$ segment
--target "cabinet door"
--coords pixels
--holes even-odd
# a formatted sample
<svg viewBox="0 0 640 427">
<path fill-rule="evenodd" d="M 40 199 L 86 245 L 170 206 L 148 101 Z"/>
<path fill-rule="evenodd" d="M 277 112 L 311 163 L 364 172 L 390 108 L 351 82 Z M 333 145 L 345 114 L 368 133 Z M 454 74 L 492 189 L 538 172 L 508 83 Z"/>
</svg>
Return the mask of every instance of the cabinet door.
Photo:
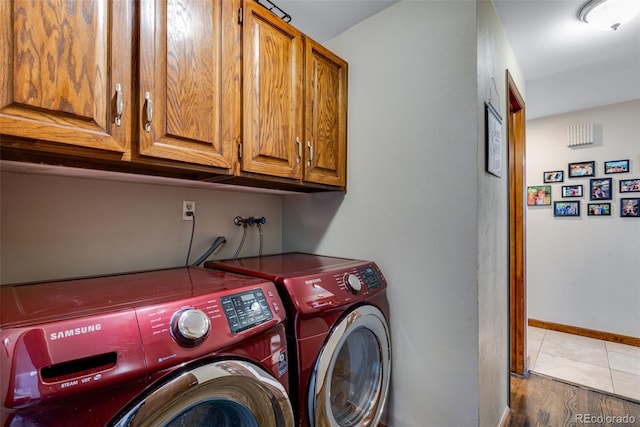
<svg viewBox="0 0 640 427">
<path fill-rule="evenodd" d="M 35 140 L 57 143 L 56 147 L 71 153 L 78 146 L 121 152 L 127 151 L 130 139 L 131 95 L 131 40 L 133 16 L 131 1 L 122 1 L 115 8 L 110 0 L 62 1 L 24 0 L 3 1 L 0 5 L 0 132 L 4 135 L 28 138 L 27 146 L 35 146 Z M 115 124 L 117 103 L 116 86 L 122 94 L 122 118 L 120 127 Z"/>
<path fill-rule="evenodd" d="M 345 186 L 346 182 L 347 78 L 347 63 L 328 50 L 312 40 L 307 38 L 306 49 L 306 70 L 305 159 L 304 181 L 337 186 Z"/>
<path fill-rule="evenodd" d="M 190 163 L 231 169 L 236 145 L 239 139 L 240 89 L 239 76 L 240 30 L 237 18 L 239 2 L 230 0 L 142 0 L 140 6 L 140 124 L 139 153 L 146 156 L 183 161 Z"/>
<path fill-rule="evenodd" d="M 303 139 L 303 42 L 301 33 L 253 1 L 246 1 L 244 9 L 243 40 L 243 133 L 242 171 L 289 178 L 301 179 L 301 159 Z"/>
</svg>

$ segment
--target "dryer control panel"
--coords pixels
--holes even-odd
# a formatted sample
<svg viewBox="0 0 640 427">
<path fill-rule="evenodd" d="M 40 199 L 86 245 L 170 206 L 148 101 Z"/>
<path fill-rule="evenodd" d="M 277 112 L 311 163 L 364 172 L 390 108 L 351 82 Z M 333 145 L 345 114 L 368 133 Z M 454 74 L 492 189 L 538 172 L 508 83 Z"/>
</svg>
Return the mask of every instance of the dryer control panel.
<svg viewBox="0 0 640 427">
<path fill-rule="evenodd" d="M 362 302 L 386 292 L 387 282 L 382 272 L 375 262 L 294 252 L 274 255 L 206 262 L 204 267 L 247 275 L 275 282 L 287 304 L 298 314 L 310 314 L 351 304 Z M 272 307 L 276 316 L 278 311 Z"/>
<path fill-rule="evenodd" d="M 376 270 L 373 265 L 363 268 L 358 270 L 359 275 L 365 283 L 368 289 L 371 290 L 375 289 L 383 285 L 383 280 L 380 274 Z"/>
<path fill-rule="evenodd" d="M 336 271 L 288 278 L 283 279 L 283 284 L 286 288 L 297 311 L 301 313 L 309 314 L 366 300 L 374 295 L 386 291 L 386 281 L 380 270 L 375 263 L 367 263 Z"/>
</svg>

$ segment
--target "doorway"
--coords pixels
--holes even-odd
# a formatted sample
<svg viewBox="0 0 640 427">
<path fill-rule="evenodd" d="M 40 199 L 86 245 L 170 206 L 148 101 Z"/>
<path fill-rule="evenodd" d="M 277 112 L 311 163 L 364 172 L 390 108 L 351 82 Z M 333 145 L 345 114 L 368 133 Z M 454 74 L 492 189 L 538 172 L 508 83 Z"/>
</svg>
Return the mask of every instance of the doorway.
<svg viewBox="0 0 640 427">
<path fill-rule="evenodd" d="M 527 352 L 526 275 L 526 247 L 524 198 L 525 168 L 525 133 L 526 121 L 524 101 L 508 69 L 506 73 L 507 93 L 507 125 L 508 147 L 509 193 L 509 288 L 510 344 L 510 372 L 525 377 L 527 373 Z"/>
</svg>

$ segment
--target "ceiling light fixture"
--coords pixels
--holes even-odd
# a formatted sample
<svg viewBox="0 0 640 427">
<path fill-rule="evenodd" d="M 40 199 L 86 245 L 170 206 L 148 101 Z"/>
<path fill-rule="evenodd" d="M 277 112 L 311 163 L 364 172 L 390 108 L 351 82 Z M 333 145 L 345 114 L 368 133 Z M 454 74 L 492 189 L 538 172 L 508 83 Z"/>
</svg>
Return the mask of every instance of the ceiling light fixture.
<svg viewBox="0 0 640 427">
<path fill-rule="evenodd" d="M 640 11 L 640 0 L 589 0 L 581 9 L 578 15 L 580 20 L 593 26 L 598 29 L 602 29 L 606 30 L 611 29 L 616 30 L 622 25 L 634 18 Z"/>
</svg>

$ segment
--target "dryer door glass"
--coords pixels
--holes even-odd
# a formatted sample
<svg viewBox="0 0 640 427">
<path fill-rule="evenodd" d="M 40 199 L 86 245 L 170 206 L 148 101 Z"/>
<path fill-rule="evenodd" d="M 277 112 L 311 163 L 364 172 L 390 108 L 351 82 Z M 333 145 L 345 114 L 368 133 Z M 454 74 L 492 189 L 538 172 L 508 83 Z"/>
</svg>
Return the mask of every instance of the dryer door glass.
<svg viewBox="0 0 640 427">
<path fill-rule="evenodd" d="M 317 360 L 310 383 L 308 410 L 311 425 L 317 427 L 377 427 L 386 401 L 389 386 L 391 363 L 391 346 L 388 326 L 383 314 L 374 306 L 362 306 L 351 311 L 333 328 Z"/>
<path fill-rule="evenodd" d="M 349 334 L 337 355 L 330 379 L 330 396 L 332 413 L 340 426 L 351 426 L 356 424 L 366 413 L 370 408 L 371 402 L 374 402 L 379 389 L 382 372 L 381 358 L 378 341 L 373 333 L 368 329 L 362 327 Z"/>
</svg>

